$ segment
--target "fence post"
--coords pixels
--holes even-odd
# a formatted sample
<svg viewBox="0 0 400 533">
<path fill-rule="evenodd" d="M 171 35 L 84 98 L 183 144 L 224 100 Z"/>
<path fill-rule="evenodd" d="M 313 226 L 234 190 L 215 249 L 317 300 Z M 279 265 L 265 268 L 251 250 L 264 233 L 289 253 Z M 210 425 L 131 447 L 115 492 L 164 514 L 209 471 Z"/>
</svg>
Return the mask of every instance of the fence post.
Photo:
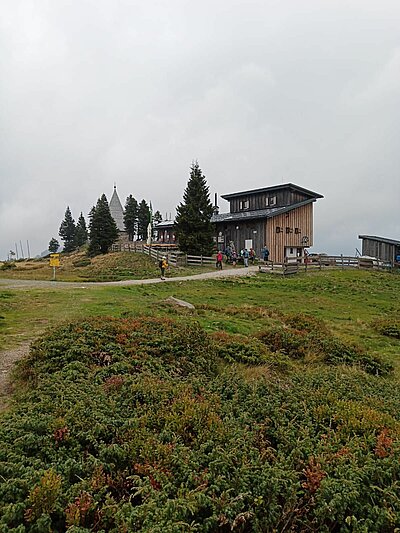
<svg viewBox="0 0 400 533">
<path fill-rule="evenodd" d="M 342 270 L 344 267 L 344 265 L 343 254 L 341 254 L 341 264 Z"/>
<path fill-rule="evenodd" d="M 201 253 L 201 266 L 203 266 L 203 256 Z"/>
</svg>

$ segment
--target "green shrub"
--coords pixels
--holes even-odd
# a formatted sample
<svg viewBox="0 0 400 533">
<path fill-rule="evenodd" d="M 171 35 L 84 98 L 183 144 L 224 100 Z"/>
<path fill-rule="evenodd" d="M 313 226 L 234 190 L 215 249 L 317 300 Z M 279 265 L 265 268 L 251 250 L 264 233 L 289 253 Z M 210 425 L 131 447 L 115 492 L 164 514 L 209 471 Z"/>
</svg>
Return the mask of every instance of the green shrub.
<svg viewBox="0 0 400 533">
<path fill-rule="evenodd" d="M 74 361 L 79 361 L 90 367 L 105 368 L 122 363 L 129 365 L 131 374 L 146 370 L 162 374 L 186 375 L 192 373 L 212 373 L 215 368 L 215 353 L 213 344 L 204 331 L 196 322 L 176 322 L 166 319 L 144 317 L 133 319 L 94 318 L 63 325 L 40 337 L 32 346 L 29 356 L 19 364 L 19 375 L 23 380 L 34 382 L 40 375 L 56 372 Z"/>
<path fill-rule="evenodd" d="M 389 319 L 383 319 L 377 320 L 372 323 L 373 328 L 381 334 L 387 336 L 395 338 L 400 340 L 400 320 L 397 318 L 391 318 Z"/>
<path fill-rule="evenodd" d="M 82 258 L 78 260 L 73 261 L 72 263 L 74 267 L 85 267 L 91 264 L 91 259 L 87 257 L 88 258 Z"/>
<path fill-rule="evenodd" d="M 21 367 L 26 373 L 30 367 L 34 377 L 10 410 L 2 415 L 0 426 L 0 531 L 167 531 L 242 531 L 258 533 L 269 531 L 393 531 L 400 526 L 400 497 L 397 484 L 400 476 L 400 393 L 391 380 L 367 375 L 357 366 L 336 368 L 332 365 L 306 366 L 289 374 L 256 373 L 271 355 L 260 339 L 219 333 L 210 338 L 196 322 L 146 318 L 117 319 L 97 318 L 63 325 L 40 338 Z M 343 345 L 333 342 L 319 346 L 320 353 L 343 358 Z M 317 351 L 316 333 L 282 328 L 297 338 L 303 336 Z M 224 352 L 226 361 L 242 364 L 215 366 L 215 343 Z M 250 364 L 254 379 L 246 379 L 245 364 Z M 278 336 L 277 344 L 285 346 L 295 343 Z M 364 357 L 362 353 L 348 351 L 346 358 Z"/>
<path fill-rule="evenodd" d="M 0 266 L 0 270 L 7 271 L 7 270 L 11 270 L 16 268 L 16 263 L 13 261 L 6 261 Z"/>
<path fill-rule="evenodd" d="M 332 335 L 323 322 L 306 315 L 290 315 L 283 321 L 288 325 L 273 327 L 256 335 L 272 352 L 281 352 L 294 359 L 303 360 L 308 356 L 313 359 L 332 365 L 357 365 L 368 373 L 378 375 L 385 375 L 393 371 L 393 365 L 379 357 L 369 354 L 363 349 L 355 344 L 345 343 Z"/>
<path fill-rule="evenodd" d="M 309 351 L 306 334 L 298 330 L 285 327 L 278 326 L 257 334 L 257 338 L 261 340 L 272 352 L 282 352 L 294 359 L 303 359 Z"/>
</svg>

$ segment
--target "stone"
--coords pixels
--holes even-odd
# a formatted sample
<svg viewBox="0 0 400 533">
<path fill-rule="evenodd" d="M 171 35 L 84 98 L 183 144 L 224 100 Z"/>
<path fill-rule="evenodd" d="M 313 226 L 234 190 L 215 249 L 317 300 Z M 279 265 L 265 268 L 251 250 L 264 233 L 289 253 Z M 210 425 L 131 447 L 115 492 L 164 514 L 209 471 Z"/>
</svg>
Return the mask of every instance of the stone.
<svg viewBox="0 0 400 533">
<path fill-rule="evenodd" d="M 166 303 L 179 307 L 183 307 L 191 310 L 195 310 L 195 306 L 192 304 L 183 300 L 178 299 L 174 297 L 170 296 L 165 301 Z"/>
</svg>

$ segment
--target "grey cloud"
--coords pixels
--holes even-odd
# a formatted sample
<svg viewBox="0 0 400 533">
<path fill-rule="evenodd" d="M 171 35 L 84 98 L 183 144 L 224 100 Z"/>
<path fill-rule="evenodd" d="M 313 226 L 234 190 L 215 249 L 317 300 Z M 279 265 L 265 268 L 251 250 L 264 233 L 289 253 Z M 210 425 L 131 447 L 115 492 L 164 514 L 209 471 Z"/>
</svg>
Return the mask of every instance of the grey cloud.
<svg viewBox="0 0 400 533">
<path fill-rule="evenodd" d="M 32 253 L 41 252 L 57 232 L 67 204 L 75 217 L 87 212 L 104 191 L 110 197 L 115 180 L 122 202 L 128 194 L 149 200 L 163 213 L 172 211 L 181 200 L 191 161 L 197 157 L 213 192 L 225 193 L 290 181 L 324 194 L 325 198 L 317 202 L 315 214 L 316 249 L 334 253 L 352 253 L 359 244 L 357 234 L 367 232 L 400 239 L 398 216 L 399 181 L 398 172 L 400 38 L 398 32 L 400 5 L 394 1 L 343 0 L 313 1 L 188 2 L 181 0 L 139 2 L 109 1 L 57 2 L 4 1 L 0 29 L 0 257 L 4 257 L 15 241 L 30 239 Z"/>
</svg>

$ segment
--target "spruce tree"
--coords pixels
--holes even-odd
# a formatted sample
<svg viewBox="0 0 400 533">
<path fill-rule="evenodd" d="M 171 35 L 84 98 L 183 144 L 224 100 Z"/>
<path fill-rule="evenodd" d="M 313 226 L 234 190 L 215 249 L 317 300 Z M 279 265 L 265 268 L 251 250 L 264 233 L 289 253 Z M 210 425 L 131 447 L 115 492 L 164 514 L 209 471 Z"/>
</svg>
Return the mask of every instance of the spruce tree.
<svg viewBox="0 0 400 533">
<path fill-rule="evenodd" d="M 75 241 L 75 237 L 76 229 L 75 222 L 72 216 L 69 206 L 67 206 L 64 219 L 61 224 L 59 230 L 59 235 L 64 243 L 63 252 L 71 252 L 76 249 Z"/>
<path fill-rule="evenodd" d="M 213 237 L 215 232 L 211 219 L 213 212 L 213 207 L 210 199 L 208 186 L 197 161 L 192 163 L 190 175 L 187 186 L 184 192 L 183 201 L 177 208 L 177 214 L 174 227 L 180 250 L 190 254 L 199 255 L 211 255 L 213 251 L 214 245 Z"/>
<path fill-rule="evenodd" d="M 137 230 L 138 236 L 140 240 L 147 240 L 147 231 L 148 225 L 151 219 L 151 215 L 149 206 L 144 199 L 139 203 L 138 210 L 138 223 Z"/>
<path fill-rule="evenodd" d="M 76 224 L 75 241 L 76 247 L 79 247 L 87 243 L 88 237 L 88 233 L 84 216 L 83 215 L 81 211 L 81 213 Z"/>
<path fill-rule="evenodd" d="M 106 254 L 109 250 L 110 246 L 118 239 L 118 230 L 115 221 L 111 215 L 108 202 L 105 193 L 98 200 L 96 206 L 90 211 L 89 236 L 90 234 L 89 251 L 89 255 L 93 256 L 101 254 Z"/>
<path fill-rule="evenodd" d="M 161 214 L 159 210 L 157 210 L 154 214 L 153 219 L 154 225 L 156 225 L 160 223 L 163 219 Z"/>
<path fill-rule="evenodd" d="M 60 246 L 59 241 L 53 237 L 49 242 L 48 249 L 50 253 L 57 253 L 58 250 Z"/>
<path fill-rule="evenodd" d="M 137 231 L 138 215 L 138 203 L 134 197 L 131 195 L 127 197 L 124 211 L 124 225 L 125 229 L 128 234 L 129 241 L 133 241 L 135 235 Z"/>
</svg>

